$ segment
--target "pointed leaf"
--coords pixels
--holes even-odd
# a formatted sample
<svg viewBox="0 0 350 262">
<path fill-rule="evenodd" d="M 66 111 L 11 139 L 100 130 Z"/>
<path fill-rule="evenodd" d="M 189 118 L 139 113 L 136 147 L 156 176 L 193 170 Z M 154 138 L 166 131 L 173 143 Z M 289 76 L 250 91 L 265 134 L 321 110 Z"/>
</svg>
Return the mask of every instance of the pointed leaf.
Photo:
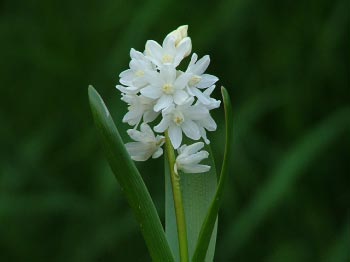
<svg viewBox="0 0 350 262">
<path fill-rule="evenodd" d="M 166 239 L 164 231 L 155 207 L 150 195 L 134 163 L 126 150 L 123 142 L 109 112 L 101 97 L 93 87 L 89 85 L 89 98 L 95 124 L 99 133 L 103 147 L 112 170 L 120 185 L 133 211 L 140 226 L 141 231 L 153 261 L 166 261 L 173 262 L 174 260 L 169 246 Z"/>
<path fill-rule="evenodd" d="M 222 86 L 221 90 L 223 98 L 225 114 L 226 130 L 226 141 L 224 157 L 220 176 L 218 185 L 217 190 L 211 204 L 201 228 L 195 252 L 192 259 L 193 262 L 200 262 L 204 261 L 209 244 L 211 240 L 211 236 L 216 224 L 219 209 L 223 193 L 223 190 L 225 183 L 228 171 L 229 161 L 229 157 L 231 153 L 232 137 L 232 128 L 233 124 L 232 113 L 232 109 L 230 99 L 226 89 Z"/>
</svg>

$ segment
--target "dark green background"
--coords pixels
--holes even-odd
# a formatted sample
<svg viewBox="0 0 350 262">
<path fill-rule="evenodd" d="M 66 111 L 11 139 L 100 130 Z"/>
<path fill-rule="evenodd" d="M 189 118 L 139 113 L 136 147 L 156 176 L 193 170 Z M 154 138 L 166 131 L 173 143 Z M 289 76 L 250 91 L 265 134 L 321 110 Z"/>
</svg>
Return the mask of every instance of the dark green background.
<svg viewBox="0 0 350 262">
<path fill-rule="evenodd" d="M 310 261 L 349 261 L 350 233 L 350 158 L 349 15 L 349 0 L 330 1 L 312 0 L 298 1 L 258 0 L 212 1 L 120 1 L 114 0 L 86 1 L 6 0 L 0 2 L 0 100 L 0 261 L 53 261 L 150 261 L 141 234 L 102 153 L 94 127 L 87 99 L 87 85 L 92 84 L 101 93 L 122 133 L 128 127 L 120 122 L 126 110 L 115 87 L 120 72 L 128 67 L 130 47 L 143 51 L 145 40 L 152 39 L 160 42 L 168 32 L 183 24 L 188 24 L 194 51 L 201 55 L 210 54 L 212 61 L 208 71 L 220 78 L 219 85 L 224 85 L 231 95 L 234 111 L 235 140 L 230 175 L 220 216 L 216 261 L 275 261 L 279 262 Z M 162 217 L 164 212 L 162 160 L 152 160 L 139 166 Z M 220 161 L 223 149 L 223 113 L 222 108 L 213 113 L 220 127 L 211 136 L 216 159 Z M 214 95 L 219 98 L 219 88 Z"/>
</svg>

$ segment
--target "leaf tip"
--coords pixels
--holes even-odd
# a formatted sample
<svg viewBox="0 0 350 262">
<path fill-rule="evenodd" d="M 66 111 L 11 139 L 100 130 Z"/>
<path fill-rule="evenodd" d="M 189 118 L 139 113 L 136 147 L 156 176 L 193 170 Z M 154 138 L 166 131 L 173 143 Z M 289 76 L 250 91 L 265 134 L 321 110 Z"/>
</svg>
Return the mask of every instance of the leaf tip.
<svg viewBox="0 0 350 262">
<path fill-rule="evenodd" d="M 106 116 L 106 117 L 110 117 L 110 115 L 109 111 L 106 106 L 103 100 L 99 94 L 96 90 L 92 85 L 89 85 L 88 88 L 88 94 L 90 102 L 90 104 L 94 107 L 102 107 L 104 112 Z"/>
</svg>

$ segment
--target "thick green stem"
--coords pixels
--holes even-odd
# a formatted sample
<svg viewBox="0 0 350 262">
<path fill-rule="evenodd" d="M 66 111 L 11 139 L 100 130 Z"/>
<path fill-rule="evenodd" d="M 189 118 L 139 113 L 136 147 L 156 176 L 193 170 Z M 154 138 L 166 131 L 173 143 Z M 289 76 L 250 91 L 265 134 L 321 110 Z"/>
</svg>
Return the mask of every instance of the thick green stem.
<svg viewBox="0 0 350 262">
<path fill-rule="evenodd" d="M 180 182 L 180 176 L 174 172 L 175 157 L 174 150 L 167 132 L 166 130 L 165 135 L 165 147 L 169 166 L 173 195 L 177 227 L 178 237 L 180 256 L 180 262 L 189 262 L 188 247 L 187 234 L 186 227 L 186 223 L 184 209 L 182 200 L 182 196 Z"/>
</svg>

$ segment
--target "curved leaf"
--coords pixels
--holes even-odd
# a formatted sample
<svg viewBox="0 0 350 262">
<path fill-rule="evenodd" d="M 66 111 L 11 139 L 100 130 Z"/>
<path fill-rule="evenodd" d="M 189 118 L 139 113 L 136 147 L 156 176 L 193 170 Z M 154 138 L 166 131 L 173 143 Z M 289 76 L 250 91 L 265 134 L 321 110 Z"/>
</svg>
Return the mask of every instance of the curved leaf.
<svg viewBox="0 0 350 262">
<path fill-rule="evenodd" d="M 103 147 L 108 159 L 109 164 L 123 191 L 133 211 L 140 226 L 141 231 L 153 261 L 162 262 L 166 261 L 173 262 L 174 260 L 161 223 L 155 207 L 150 195 L 134 163 L 131 159 L 125 148 L 124 144 L 116 127 L 108 110 L 101 97 L 93 87 L 90 85 L 88 90 L 91 109 L 93 114 L 94 121 L 100 136 Z"/>
<path fill-rule="evenodd" d="M 221 90 L 223 98 L 225 114 L 226 130 L 226 141 L 224 157 L 221 172 L 217 189 L 215 196 L 208 211 L 205 219 L 201 228 L 195 252 L 192 259 L 193 262 L 200 262 L 204 261 L 208 248 L 213 230 L 216 223 L 217 217 L 221 202 L 223 191 L 228 171 L 229 161 L 229 157 L 231 153 L 232 143 L 232 129 L 233 125 L 232 110 L 230 98 L 226 89 L 222 86 Z"/>
</svg>

